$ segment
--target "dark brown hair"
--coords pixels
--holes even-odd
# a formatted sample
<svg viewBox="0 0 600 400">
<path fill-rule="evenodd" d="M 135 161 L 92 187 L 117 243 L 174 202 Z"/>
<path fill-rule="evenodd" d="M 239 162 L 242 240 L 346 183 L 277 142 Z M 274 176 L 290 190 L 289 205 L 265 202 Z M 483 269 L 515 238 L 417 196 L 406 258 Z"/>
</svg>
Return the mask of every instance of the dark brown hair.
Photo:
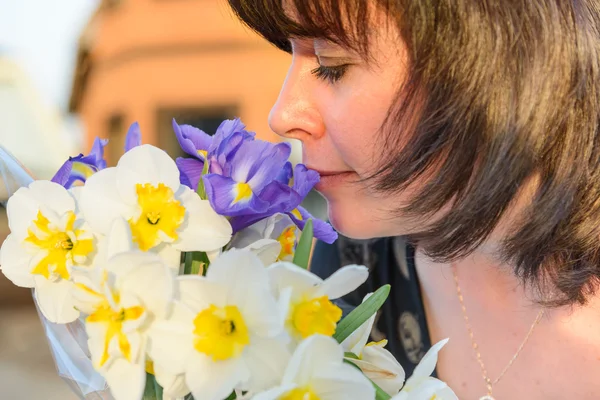
<svg viewBox="0 0 600 400">
<path fill-rule="evenodd" d="M 582 303 L 597 289 L 600 276 L 600 9 L 597 0 L 430 0 L 288 0 L 295 13 L 296 22 L 287 16 L 280 0 L 229 0 L 230 5 L 242 21 L 281 49 L 289 51 L 288 37 L 294 36 L 327 38 L 367 55 L 373 9 L 382 10 L 395 19 L 409 53 L 409 73 L 382 129 L 384 148 L 397 148 L 373 175 L 374 186 L 381 191 L 399 192 L 419 178 L 427 174 L 427 183 L 403 212 L 424 216 L 432 215 L 446 204 L 452 204 L 444 218 L 413 237 L 436 260 L 449 261 L 469 254 L 489 236 L 525 184 L 535 177 L 536 189 L 530 206 L 525 210 L 502 247 L 503 260 L 514 263 L 516 276 L 539 290 L 544 303 L 553 306 Z M 414 118 L 416 109 L 419 116 L 410 134 L 401 139 L 397 127 Z"/>
</svg>

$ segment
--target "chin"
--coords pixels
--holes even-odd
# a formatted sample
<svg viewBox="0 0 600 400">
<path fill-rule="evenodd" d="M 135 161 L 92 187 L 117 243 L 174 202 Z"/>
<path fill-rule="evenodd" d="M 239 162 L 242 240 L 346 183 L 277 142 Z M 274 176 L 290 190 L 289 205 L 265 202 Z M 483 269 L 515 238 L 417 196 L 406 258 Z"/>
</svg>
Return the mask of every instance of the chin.
<svg viewBox="0 0 600 400">
<path fill-rule="evenodd" d="M 398 229 L 393 228 L 394 223 L 390 220 L 383 220 L 375 215 L 368 206 L 357 207 L 344 201 L 332 201 L 328 200 L 328 213 L 329 221 L 336 230 L 343 236 L 354 239 L 368 239 L 391 236 L 396 236 L 406 234 Z"/>
</svg>

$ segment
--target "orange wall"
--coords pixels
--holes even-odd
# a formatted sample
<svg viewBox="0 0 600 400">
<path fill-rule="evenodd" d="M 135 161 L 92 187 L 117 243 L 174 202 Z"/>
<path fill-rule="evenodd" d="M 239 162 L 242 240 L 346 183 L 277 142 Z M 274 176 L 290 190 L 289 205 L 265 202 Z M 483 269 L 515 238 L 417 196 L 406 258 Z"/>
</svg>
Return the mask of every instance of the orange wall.
<svg viewBox="0 0 600 400">
<path fill-rule="evenodd" d="M 233 17 L 224 0 L 123 0 L 121 4 L 109 10 L 100 10 L 93 24 L 93 44 L 91 50 L 91 71 L 78 109 L 86 129 L 86 144 L 89 149 L 95 136 L 106 137 L 108 118 L 116 113 L 124 115 L 126 127 L 135 120 L 140 123 L 145 143 L 157 144 L 156 113 L 158 108 L 183 107 L 197 107 L 217 105 L 237 105 L 240 117 L 252 131 L 256 131 L 259 137 L 269 140 L 277 140 L 267 124 L 268 112 L 276 99 L 290 61 L 290 56 L 276 49 L 245 28 Z"/>
</svg>

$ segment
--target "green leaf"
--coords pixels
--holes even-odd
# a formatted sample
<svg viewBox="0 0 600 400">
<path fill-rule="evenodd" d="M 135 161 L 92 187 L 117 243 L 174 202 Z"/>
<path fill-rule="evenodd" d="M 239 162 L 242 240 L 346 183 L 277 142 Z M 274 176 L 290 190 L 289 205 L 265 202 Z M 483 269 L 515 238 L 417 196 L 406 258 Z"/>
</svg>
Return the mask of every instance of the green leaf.
<svg viewBox="0 0 600 400">
<path fill-rule="evenodd" d="M 302 268 L 307 269 L 310 258 L 310 254 L 312 249 L 313 235 L 313 226 L 312 219 L 308 219 L 306 223 L 301 235 L 299 242 L 297 246 L 293 260 L 293 263 Z"/>
<path fill-rule="evenodd" d="M 367 299 L 360 305 L 351 312 L 339 323 L 333 336 L 340 344 L 381 308 L 388 296 L 390 291 L 390 285 L 384 285 L 377 290 L 374 294 Z"/>
<path fill-rule="evenodd" d="M 162 400 L 163 396 L 163 391 L 161 386 L 157 382 L 154 375 L 146 373 L 146 381 L 145 388 L 142 400 Z"/>
<path fill-rule="evenodd" d="M 184 275 L 198 275 L 201 271 L 204 275 L 210 264 L 208 257 L 205 252 L 187 252 L 185 258 Z"/>
<path fill-rule="evenodd" d="M 209 167 L 209 162 L 205 158 L 203 168 L 199 182 L 198 181 L 197 191 L 196 191 L 202 200 L 206 200 L 207 198 L 204 183 L 202 177 L 208 173 Z"/>
<path fill-rule="evenodd" d="M 355 354 L 351 352 L 345 352 L 344 354 L 344 358 L 349 359 L 359 359 L 359 357 Z"/>
<path fill-rule="evenodd" d="M 370 379 L 367 377 L 375 389 L 376 395 L 375 400 L 388 400 L 392 397 L 388 394 L 375 383 Z M 344 362 L 360 370 L 360 368 L 350 360 L 344 358 Z"/>
<path fill-rule="evenodd" d="M 236 393 L 234 391 L 230 396 L 225 399 L 226 400 L 233 400 L 237 399 Z"/>
</svg>

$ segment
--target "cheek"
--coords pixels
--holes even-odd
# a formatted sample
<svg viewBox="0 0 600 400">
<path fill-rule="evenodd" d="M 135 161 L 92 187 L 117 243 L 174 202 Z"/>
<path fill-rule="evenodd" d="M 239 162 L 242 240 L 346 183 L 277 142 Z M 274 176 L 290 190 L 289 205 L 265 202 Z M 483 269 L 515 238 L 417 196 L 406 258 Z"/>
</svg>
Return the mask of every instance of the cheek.
<svg viewBox="0 0 600 400">
<path fill-rule="evenodd" d="M 326 123 L 331 141 L 344 161 L 360 175 L 364 175 L 373 169 L 381 159 L 379 143 L 381 126 L 387 115 L 391 102 L 387 93 L 381 93 L 377 96 L 369 96 L 356 93 L 348 98 L 340 99 L 335 103 L 335 108 L 331 108 Z"/>
</svg>

